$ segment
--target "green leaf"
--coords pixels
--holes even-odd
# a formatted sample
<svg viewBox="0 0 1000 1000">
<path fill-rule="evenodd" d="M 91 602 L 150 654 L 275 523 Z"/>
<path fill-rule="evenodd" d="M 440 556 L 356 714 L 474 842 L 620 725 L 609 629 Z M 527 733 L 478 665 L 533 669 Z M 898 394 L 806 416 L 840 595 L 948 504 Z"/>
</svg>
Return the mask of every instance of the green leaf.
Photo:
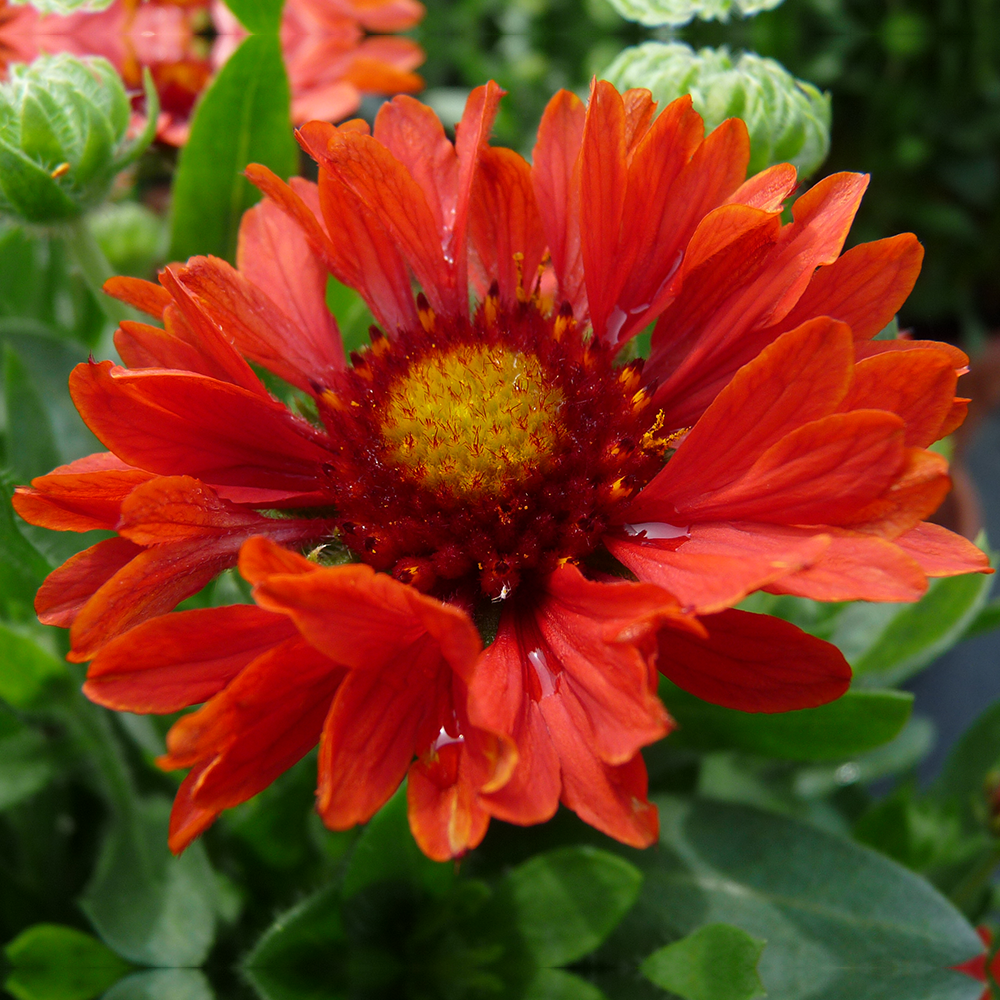
<svg viewBox="0 0 1000 1000">
<path fill-rule="evenodd" d="M 963 639 L 967 639 L 993 631 L 1000 627 L 1000 600 L 995 600 L 982 607 L 965 632 Z"/>
<path fill-rule="evenodd" d="M 710 924 L 700 928 L 693 933 L 654 952 L 641 965 L 641 972 L 654 983 L 686 1000 L 751 1000 L 765 995 L 757 967 L 767 942 L 752 937 L 740 928 L 725 924 Z"/>
<path fill-rule="evenodd" d="M 22 483 L 46 473 L 59 464 L 59 457 L 46 407 L 35 383 L 17 353 L 8 345 L 4 345 L 3 353 L 5 418 L 5 443 L 7 464 Z"/>
<path fill-rule="evenodd" d="M 107 835 L 95 871 L 79 904 L 103 940 L 123 957 L 140 964 L 152 966 L 198 966 L 203 962 L 214 939 L 216 916 L 215 879 L 201 843 L 195 843 L 178 858 L 172 857 L 167 847 L 169 804 L 164 798 L 138 800 L 130 815 L 116 818 Z"/>
<path fill-rule="evenodd" d="M 29 319 L 0 319 L 0 339 L 14 350 L 29 374 L 44 404 L 59 462 L 67 462 L 91 453 L 104 450 L 103 446 L 84 424 L 71 400 L 68 390 L 68 377 L 76 365 L 87 360 L 87 350 L 80 345 L 61 338 Z M 48 473 L 50 467 L 40 470 Z"/>
<path fill-rule="evenodd" d="M 51 781 L 57 772 L 56 760 L 43 733 L 22 723 L 11 712 L 0 712 L 0 810 L 6 809 L 32 796 Z"/>
<path fill-rule="evenodd" d="M 843 649 L 856 674 L 880 686 L 894 686 L 914 675 L 962 639 L 988 600 L 993 577 L 978 573 L 960 576 L 932 581 L 927 595 L 915 604 L 877 606 L 856 604 L 848 608 L 840 620 L 833 641 Z M 853 628 L 856 638 L 866 620 L 868 626 L 862 649 L 855 652 L 841 645 Z M 858 645 L 856 639 L 851 639 L 852 645 Z"/>
<path fill-rule="evenodd" d="M 226 4 L 247 30 L 256 33 L 276 33 L 280 28 L 283 0 L 226 0 Z"/>
<path fill-rule="evenodd" d="M 215 994 L 205 976 L 201 971 L 193 969 L 164 969 L 137 972 L 119 981 L 100 1000 L 214 1000 Z"/>
<path fill-rule="evenodd" d="M 42 556 L 21 533 L 16 523 L 10 500 L 13 493 L 13 482 L 8 475 L 0 472 L 0 613 L 7 617 L 27 617 L 31 612 L 31 603 L 35 592 L 51 568 Z"/>
<path fill-rule="evenodd" d="M 676 745 L 704 751 L 732 750 L 789 760 L 811 761 L 842 760 L 875 748 L 895 738 L 907 723 L 912 707 L 913 695 L 895 691 L 849 691 L 838 700 L 816 708 L 774 714 L 746 713 L 710 704 L 661 679 L 660 694 L 679 727 L 669 738 Z"/>
<path fill-rule="evenodd" d="M 640 898 L 598 957 L 608 963 L 640 960 L 652 949 L 711 923 L 727 923 L 767 942 L 758 970 L 770 1000 L 976 1000 L 983 986 L 950 969 L 982 951 L 979 938 L 964 917 L 924 879 L 865 847 L 797 821 L 743 806 L 656 796 L 662 831 L 657 849 L 624 852 L 646 875 Z"/>
<path fill-rule="evenodd" d="M 37 924 L 24 931 L 6 946 L 4 952 L 12 968 L 4 988 L 18 1000 L 88 1000 L 102 993 L 128 971 L 129 966 L 103 944 L 91 936 L 73 928 L 52 924 Z"/>
<path fill-rule="evenodd" d="M 520 996 L 518 1000 L 605 1000 L 604 995 L 595 985 L 573 974 L 560 969 L 545 968 L 539 970 Z"/>
<path fill-rule="evenodd" d="M 342 886 L 343 899 L 347 900 L 366 887 L 380 882 L 399 881 L 410 883 L 436 896 L 446 892 L 454 881 L 454 865 L 431 861 L 418 848 L 409 829 L 407 814 L 406 790 L 404 785 L 368 823 L 359 839 L 346 870 Z"/>
<path fill-rule="evenodd" d="M 195 254 L 213 254 L 233 260 L 239 224 L 243 212 L 260 197 L 242 174 L 251 161 L 265 164 L 284 178 L 296 170 L 297 156 L 290 121 L 290 93 L 278 39 L 275 35 L 253 35 L 244 41 L 200 100 L 192 123 L 190 137 L 182 151 L 173 189 L 173 211 L 170 259 L 183 260 Z"/>
<path fill-rule="evenodd" d="M 982 827 L 987 819 L 987 783 L 992 786 L 1000 785 L 1000 740 L 1000 699 L 989 706 L 963 734 L 950 752 L 939 776 L 929 791 L 940 801 L 956 801 L 960 804 L 968 825 Z"/>
<path fill-rule="evenodd" d="M 595 950 L 611 932 L 634 903 L 642 885 L 642 873 L 619 857 L 589 846 L 569 846 L 533 857 L 510 872 L 503 887 L 513 903 L 516 924 L 532 956 L 541 967 L 552 967 L 570 964 Z"/>
<path fill-rule="evenodd" d="M 66 665 L 58 660 L 31 639 L 0 623 L 0 698 L 16 708 L 25 709 L 35 708 L 45 701 L 54 685 L 69 686 L 70 678 Z"/>
</svg>

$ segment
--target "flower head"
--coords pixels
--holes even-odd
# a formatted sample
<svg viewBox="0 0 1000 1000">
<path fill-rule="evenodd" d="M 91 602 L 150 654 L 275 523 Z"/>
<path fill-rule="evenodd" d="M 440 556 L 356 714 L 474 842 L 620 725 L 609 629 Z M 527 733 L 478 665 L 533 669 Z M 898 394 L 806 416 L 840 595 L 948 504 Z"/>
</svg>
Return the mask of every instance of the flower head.
<svg viewBox="0 0 1000 1000">
<path fill-rule="evenodd" d="M 962 420 L 954 392 L 965 355 L 943 345 L 872 341 L 913 285 L 921 255 L 914 237 L 897 237 L 838 256 L 866 179 L 834 174 L 797 200 L 790 224 L 779 218 L 796 173 L 783 165 L 744 181 L 749 146 L 744 124 L 730 120 L 707 137 L 687 97 L 656 114 L 649 93 L 596 84 L 588 108 L 570 93 L 556 95 L 543 118 L 532 164 L 487 142 L 501 93 L 493 83 L 472 92 L 453 145 L 431 111 L 405 96 L 384 105 L 374 126 L 307 124 L 298 137 L 319 164 L 319 183 L 283 182 L 260 166 L 248 173 L 268 197 L 243 218 L 237 268 L 210 257 L 165 269 L 158 285 L 117 278 L 107 288 L 164 324 L 123 323 L 115 342 L 128 368 L 93 362 L 76 369 L 70 386 L 78 409 L 109 451 L 56 471 L 17 493 L 17 508 L 29 521 L 67 530 L 112 526 L 118 535 L 70 560 L 47 580 L 36 603 L 43 621 L 70 626 L 74 659 L 93 659 L 85 691 L 99 703 L 125 710 L 166 712 L 205 702 L 171 730 L 164 766 L 191 768 L 176 803 L 170 844 L 179 851 L 224 809 L 250 797 L 319 741 L 319 812 L 336 829 L 369 819 L 407 773 L 411 828 L 426 853 L 441 859 L 475 847 L 493 816 L 524 825 L 549 819 L 561 802 L 607 834 L 641 847 L 658 833 L 640 751 L 673 725 L 656 694 L 657 669 L 698 696 L 747 711 L 781 711 L 823 704 L 844 692 L 851 672 L 838 650 L 781 621 L 731 608 L 759 588 L 832 600 L 916 600 L 930 576 L 986 569 L 985 556 L 964 540 L 924 521 L 949 486 L 943 461 L 925 447 Z M 359 291 L 378 321 L 368 348 L 347 360 L 324 300 L 327 271 Z M 224 567 L 238 563 L 257 605 L 164 613 Z M 306 420 L 266 392 L 246 359 L 268 368 L 301 393 Z M 656 322 L 647 362 L 622 359 L 628 340 Z"/>
<path fill-rule="evenodd" d="M 20 222 L 47 224 L 67 222 L 100 203 L 107 195 L 116 175 L 141 154 L 152 137 L 151 131 L 133 141 L 128 140 L 129 100 L 119 77 L 107 60 L 97 58 L 83 60 L 64 55 L 40 57 L 28 66 L 13 66 L 8 80 L 0 88 L 0 213 Z M 155 107 L 155 91 L 147 86 L 147 101 Z"/>
</svg>

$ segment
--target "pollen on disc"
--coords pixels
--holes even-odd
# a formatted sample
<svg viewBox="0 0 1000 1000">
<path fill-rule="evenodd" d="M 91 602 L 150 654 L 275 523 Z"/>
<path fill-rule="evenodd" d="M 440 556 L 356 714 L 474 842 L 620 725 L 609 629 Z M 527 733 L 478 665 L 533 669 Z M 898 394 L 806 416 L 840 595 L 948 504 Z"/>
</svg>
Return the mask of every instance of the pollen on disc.
<svg viewBox="0 0 1000 1000">
<path fill-rule="evenodd" d="M 534 355 L 496 347 L 463 345 L 441 354 L 429 354 L 410 366 L 390 392 L 380 428 L 390 460 L 415 470 L 424 486 L 432 488 L 444 487 L 455 493 L 469 495 L 504 492 L 536 471 L 545 471 L 548 460 L 560 442 L 561 426 L 559 414 L 564 398 L 559 388 L 547 383 L 543 367 Z"/>
</svg>

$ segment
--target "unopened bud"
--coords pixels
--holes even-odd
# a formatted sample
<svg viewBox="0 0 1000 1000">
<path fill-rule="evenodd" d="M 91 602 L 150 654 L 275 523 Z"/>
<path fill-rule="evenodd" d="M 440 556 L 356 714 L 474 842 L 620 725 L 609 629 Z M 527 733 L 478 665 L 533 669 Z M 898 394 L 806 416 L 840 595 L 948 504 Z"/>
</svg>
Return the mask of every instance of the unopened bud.
<svg viewBox="0 0 1000 1000">
<path fill-rule="evenodd" d="M 731 14 L 746 17 L 778 7 L 784 0 L 610 0 L 614 7 L 627 19 L 651 26 L 678 26 L 686 24 L 696 17 L 706 21 L 710 20 L 727 21 Z"/>
<path fill-rule="evenodd" d="M 112 65 L 102 58 L 79 59 L 64 54 L 40 57 L 29 65 L 12 66 L 8 80 L 0 85 L 0 214 L 22 223 L 49 225 L 71 221 L 105 200 L 116 175 L 139 156 L 153 138 L 159 104 L 149 76 L 146 80 L 147 126 L 142 135 L 131 141 L 126 137 L 131 115 L 130 101 L 123 84 Z"/>
<path fill-rule="evenodd" d="M 808 82 L 797 80 L 775 61 L 749 52 L 733 58 L 726 47 L 696 51 L 681 43 L 650 42 L 624 50 L 603 76 L 621 90 L 640 87 L 649 89 L 662 105 L 690 92 L 695 109 L 701 114 L 709 131 L 731 116 L 745 120 L 751 139 L 750 174 L 778 162 L 792 162 L 804 177 L 820 166 L 829 151 L 830 98 Z"/>
</svg>

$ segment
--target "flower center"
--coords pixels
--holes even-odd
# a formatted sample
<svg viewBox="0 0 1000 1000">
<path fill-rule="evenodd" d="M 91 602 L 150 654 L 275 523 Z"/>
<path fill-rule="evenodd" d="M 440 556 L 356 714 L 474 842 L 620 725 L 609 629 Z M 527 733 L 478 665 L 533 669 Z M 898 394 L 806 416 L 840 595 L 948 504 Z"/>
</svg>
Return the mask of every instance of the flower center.
<svg viewBox="0 0 1000 1000">
<path fill-rule="evenodd" d="M 664 448 L 650 390 L 644 387 L 638 362 L 619 368 L 610 349 L 594 343 L 568 315 L 544 314 L 533 301 L 504 308 L 490 295 L 471 318 L 435 316 L 424 303 L 420 308 L 421 327 L 397 330 L 391 341 L 375 329 L 371 347 L 352 356 L 353 367 L 342 372 L 319 400 L 320 413 L 330 437 L 329 487 L 342 542 L 367 563 L 423 590 L 451 599 L 457 594 L 505 597 L 519 585 L 526 571 L 543 575 L 568 559 L 581 559 L 595 550 L 616 511 L 662 467 Z"/>
<path fill-rule="evenodd" d="M 528 480 L 536 471 L 544 473 L 551 467 L 551 455 L 560 442 L 562 428 L 558 418 L 564 395 L 558 387 L 547 383 L 540 360 L 533 354 L 510 351 L 501 346 L 460 345 L 445 354 L 429 355 L 414 363 L 389 393 L 380 428 L 389 460 L 411 469 L 425 488 L 446 487 L 451 493 L 475 497 L 503 494 Z"/>
</svg>

